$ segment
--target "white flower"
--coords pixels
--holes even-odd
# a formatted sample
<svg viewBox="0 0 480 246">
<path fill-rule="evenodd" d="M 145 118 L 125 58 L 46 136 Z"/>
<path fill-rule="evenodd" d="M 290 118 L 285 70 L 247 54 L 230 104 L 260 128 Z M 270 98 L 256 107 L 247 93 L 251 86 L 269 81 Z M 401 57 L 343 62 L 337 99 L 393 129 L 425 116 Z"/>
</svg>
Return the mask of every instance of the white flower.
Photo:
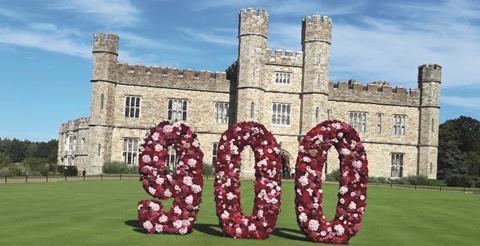
<svg viewBox="0 0 480 246">
<path fill-rule="evenodd" d="M 344 233 L 344 227 L 342 225 L 338 224 L 334 226 L 334 230 L 336 231 L 337 235 L 343 235 Z"/>
<path fill-rule="evenodd" d="M 163 150 L 163 146 L 161 144 L 157 144 L 153 147 L 156 149 L 154 150 L 158 152 L 162 150 Z"/>
<path fill-rule="evenodd" d="M 304 151 L 304 146 L 302 145 L 300 146 L 299 147 L 299 152 L 303 153 L 305 150 Z"/>
<path fill-rule="evenodd" d="M 192 186 L 193 184 L 192 177 L 188 176 L 184 176 L 183 179 L 183 183 L 188 186 Z"/>
<path fill-rule="evenodd" d="M 346 201 L 342 198 L 339 199 L 341 200 L 339 200 L 341 204 L 344 204 L 345 202 Z"/>
<path fill-rule="evenodd" d="M 182 210 L 177 206 L 175 206 L 174 209 L 174 213 L 179 214 L 183 213 L 182 212 Z"/>
<path fill-rule="evenodd" d="M 343 133 L 341 132 L 340 132 L 336 135 L 340 138 L 344 137 L 343 136 Z"/>
<path fill-rule="evenodd" d="M 307 215 L 305 215 L 307 214 L 302 212 L 299 216 L 299 220 L 302 222 L 306 222 L 308 219 Z"/>
<path fill-rule="evenodd" d="M 257 215 L 258 218 L 263 218 L 263 214 L 264 214 L 263 210 L 258 210 Z"/>
<path fill-rule="evenodd" d="M 306 186 L 308 183 L 308 181 L 307 174 L 304 175 L 299 178 L 299 182 L 302 186 Z"/>
<path fill-rule="evenodd" d="M 351 192 L 350 194 L 352 197 L 356 195 L 356 193 L 355 192 Z"/>
<path fill-rule="evenodd" d="M 305 211 L 304 210 L 303 206 L 299 206 L 298 209 L 299 212 Z"/>
<path fill-rule="evenodd" d="M 313 219 L 309 221 L 308 228 L 313 231 L 317 231 L 319 227 L 319 223 L 318 220 L 315 220 Z"/>
<path fill-rule="evenodd" d="M 236 234 L 241 234 L 242 232 L 241 228 L 239 227 L 238 226 L 235 230 Z"/>
<path fill-rule="evenodd" d="M 257 163 L 258 168 L 259 167 L 268 165 L 267 164 L 267 160 L 265 159 L 263 159 L 261 160 Z"/>
<path fill-rule="evenodd" d="M 327 232 L 326 234 L 326 231 L 321 231 L 320 234 L 322 237 L 326 236 Z"/>
<path fill-rule="evenodd" d="M 350 150 L 346 148 L 342 148 L 340 152 L 341 155 L 350 155 Z"/>
<path fill-rule="evenodd" d="M 231 192 L 227 193 L 226 196 L 227 200 L 233 200 L 235 197 L 235 195 Z"/>
<path fill-rule="evenodd" d="M 152 138 L 154 141 L 158 141 L 160 134 L 157 132 L 156 132 L 152 134 Z"/>
<path fill-rule="evenodd" d="M 159 217 L 158 221 L 160 222 L 158 223 L 163 223 L 167 221 L 168 221 L 168 217 L 167 216 L 163 214 L 163 215 Z"/>
<path fill-rule="evenodd" d="M 360 169 L 362 166 L 362 162 L 359 160 L 355 160 L 357 161 L 353 161 L 352 164 L 355 168 Z"/>
<path fill-rule="evenodd" d="M 309 157 L 306 156 L 302 158 L 303 162 L 305 162 L 309 163 L 311 160 Z"/>
<path fill-rule="evenodd" d="M 198 185 L 194 184 L 191 186 L 191 188 L 194 193 L 198 193 L 201 192 L 202 188 Z"/>
<path fill-rule="evenodd" d="M 198 141 L 199 140 L 195 139 L 192 144 L 194 147 L 198 148 L 200 146 Z"/>
<path fill-rule="evenodd" d="M 167 197 L 171 197 L 172 195 L 171 191 L 168 189 L 164 191 L 164 196 Z"/>
<path fill-rule="evenodd" d="M 339 192 L 342 196 L 343 195 L 348 192 L 348 190 L 347 186 L 341 186 Z"/>
<path fill-rule="evenodd" d="M 230 214 L 226 211 L 224 211 L 221 215 L 220 217 L 225 220 L 226 219 L 228 219 Z"/>
<path fill-rule="evenodd" d="M 256 229 L 255 223 L 254 225 L 253 223 L 249 225 L 248 228 L 249 231 L 255 231 Z"/>
<path fill-rule="evenodd" d="M 154 229 L 152 228 L 154 227 L 153 224 L 149 221 L 148 220 L 143 223 L 143 227 L 148 230 Z"/>
<path fill-rule="evenodd" d="M 156 203 L 151 202 L 150 201 L 149 206 L 153 211 L 158 211 L 160 210 L 160 206 Z"/>
<path fill-rule="evenodd" d="M 163 128 L 163 132 L 165 133 L 169 133 L 173 131 L 173 126 L 171 125 L 165 125 Z"/>
<path fill-rule="evenodd" d="M 349 205 L 349 207 L 351 210 L 355 210 L 356 208 L 356 203 L 352 201 L 351 201 Z"/>
<path fill-rule="evenodd" d="M 309 188 L 306 189 L 306 190 L 309 194 L 311 197 L 313 193 L 313 189 Z"/>
<path fill-rule="evenodd" d="M 361 195 L 360 198 L 361 200 L 365 200 L 365 196 L 363 195 Z"/>
<path fill-rule="evenodd" d="M 185 203 L 189 205 L 191 205 L 193 202 L 193 196 L 191 195 L 187 196 L 185 199 Z"/>
<path fill-rule="evenodd" d="M 142 160 L 144 163 L 148 163 L 147 164 L 151 162 L 151 157 L 148 155 L 144 155 L 142 156 Z"/>
<path fill-rule="evenodd" d="M 182 227 L 184 228 L 180 228 L 179 231 L 180 234 L 183 235 L 187 234 L 188 230 L 187 227 Z"/>
<path fill-rule="evenodd" d="M 155 224 L 155 230 L 158 232 L 162 232 L 163 230 L 163 225 L 157 224 Z"/>
<path fill-rule="evenodd" d="M 173 224 L 177 229 L 181 228 L 183 224 L 181 220 L 177 220 L 173 222 Z"/>
<path fill-rule="evenodd" d="M 164 182 L 164 178 L 158 176 L 156 180 L 156 183 L 162 185 Z"/>
<path fill-rule="evenodd" d="M 315 209 L 318 209 L 319 205 L 318 203 L 314 203 L 313 206 Z"/>
<path fill-rule="evenodd" d="M 151 187 L 149 187 L 149 190 L 148 188 L 150 194 L 153 195 L 156 193 L 156 189 L 155 189 Z"/>
<path fill-rule="evenodd" d="M 189 166 L 193 168 L 194 166 L 195 168 L 195 166 L 197 162 L 198 161 L 192 158 L 190 158 L 187 163 Z"/>
</svg>

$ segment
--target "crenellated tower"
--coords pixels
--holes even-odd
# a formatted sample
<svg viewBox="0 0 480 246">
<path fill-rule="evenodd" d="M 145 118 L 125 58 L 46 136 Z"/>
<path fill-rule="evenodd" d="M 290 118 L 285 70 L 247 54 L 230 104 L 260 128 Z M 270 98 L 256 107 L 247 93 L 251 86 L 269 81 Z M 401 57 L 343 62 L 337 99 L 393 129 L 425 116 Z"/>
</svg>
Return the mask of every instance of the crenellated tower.
<svg viewBox="0 0 480 246">
<path fill-rule="evenodd" d="M 439 104 L 441 77 L 442 67 L 437 64 L 425 64 L 418 67 L 418 85 L 420 89 L 420 104 L 419 113 L 420 117 L 418 162 L 417 175 L 423 175 L 436 180 L 438 151 L 438 133 L 440 102 Z"/>
<path fill-rule="evenodd" d="M 326 16 L 308 16 L 303 19 L 302 26 L 302 47 L 304 58 L 302 73 L 303 73 L 302 88 L 302 111 L 300 134 L 305 134 L 314 125 L 327 119 L 327 110 L 326 106 L 328 101 L 329 87 L 329 73 L 328 69 L 329 61 L 329 53 L 331 42 L 331 38 L 332 22 L 330 18 Z M 317 111 L 319 118 L 316 117 Z"/>
<path fill-rule="evenodd" d="M 110 154 L 114 115 L 114 105 L 116 73 L 119 37 L 114 34 L 95 33 L 93 37 L 93 69 L 91 82 L 92 88 L 91 101 L 90 129 L 88 143 L 90 153 L 87 168 L 87 174 L 92 173 L 100 173 L 104 162 L 110 160 Z"/>
<path fill-rule="evenodd" d="M 263 116 L 261 108 L 262 106 L 261 99 L 263 94 L 261 80 L 264 69 L 265 63 L 264 59 L 267 46 L 268 32 L 268 13 L 264 10 L 258 10 L 251 8 L 241 10 L 239 16 L 238 37 L 239 41 L 238 50 L 237 94 L 236 121 L 242 121 L 255 120 L 262 123 Z M 252 120 L 252 115 L 254 116 Z"/>
</svg>

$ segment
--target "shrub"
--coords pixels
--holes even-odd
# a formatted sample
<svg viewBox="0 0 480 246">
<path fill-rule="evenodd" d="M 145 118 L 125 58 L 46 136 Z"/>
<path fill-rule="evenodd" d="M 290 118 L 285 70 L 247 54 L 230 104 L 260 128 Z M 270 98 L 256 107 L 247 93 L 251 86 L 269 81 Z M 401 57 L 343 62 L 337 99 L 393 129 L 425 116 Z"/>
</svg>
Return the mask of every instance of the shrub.
<svg viewBox="0 0 480 246">
<path fill-rule="evenodd" d="M 76 166 L 70 166 L 58 165 L 57 168 L 57 172 L 61 174 L 61 175 L 72 176 L 78 176 L 78 170 Z"/>
<path fill-rule="evenodd" d="M 108 161 L 110 162 L 105 162 L 103 166 L 103 173 L 108 174 L 134 174 L 138 173 L 138 167 L 133 165 L 130 165 L 124 162 L 114 161 Z"/>
<path fill-rule="evenodd" d="M 326 175 L 326 180 L 329 181 L 339 181 L 340 175 L 341 175 L 339 169 L 335 169 L 335 170 L 327 174 Z"/>
<path fill-rule="evenodd" d="M 7 177 L 18 176 L 24 176 L 27 174 L 27 170 L 21 165 L 11 164 L 11 165 L 4 167 L 0 168 L 0 175 L 4 177 L 7 176 Z"/>
<path fill-rule="evenodd" d="M 203 172 L 202 170 L 203 175 L 211 176 L 215 174 L 214 169 L 212 165 L 204 163 L 203 166 Z"/>
<path fill-rule="evenodd" d="M 451 175 L 446 177 L 445 181 L 448 186 L 459 187 L 475 187 L 475 186 L 479 187 L 480 179 L 480 177 L 474 176 L 456 174 L 455 175 Z"/>
</svg>

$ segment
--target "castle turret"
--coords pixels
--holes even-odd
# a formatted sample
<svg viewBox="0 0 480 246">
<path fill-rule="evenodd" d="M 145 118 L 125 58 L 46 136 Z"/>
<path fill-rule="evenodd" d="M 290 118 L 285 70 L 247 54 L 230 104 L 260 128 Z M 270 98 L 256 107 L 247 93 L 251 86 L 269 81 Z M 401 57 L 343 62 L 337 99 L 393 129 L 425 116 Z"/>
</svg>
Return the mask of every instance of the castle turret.
<svg viewBox="0 0 480 246">
<path fill-rule="evenodd" d="M 112 132 L 113 123 L 115 86 L 114 81 L 115 81 L 117 62 L 119 37 L 114 34 L 95 33 L 93 39 L 93 70 L 91 82 L 92 86 L 90 123 L 89 124 L 90 128 L 88 144 L 90 152 L 87 169 L 87 174 L 97 174 L 101 172 L 104 162 L 110 160 Z"/>
<path fill-rule="evenodd" d="M 263 117 L 260 108 L 263 91 L 261 89 L 261 75 L 264 70 L 265 63 L 264 58 L 267 45 L 268 29 L 268 15 L 267 11 L 250 8 L 241 10 L 239 16 L 239 23 L 238 36 L 239 40 L 238 53 L 237 93 L 237 109 L 235 121 L 254 120 L 261 122 Z M 252 119 L 252 115 L 255 115 L 255 119 Z"/>
<path fill-rule="evenodd" d="M 441 75 L 442 67 L 437 64 L 425 64 L 418 67 L 418 82 L 421 94 L 420 103 L 420 118 L 419 141 L 419 153 L 417 175 L 423 175 L 435 179 L 437 171 L 438 143 L 439 110 L 440 106 L 439 102 L 440 94 Z"/>
<path fill-rule="evenodd" d="M 302 121 L 300 134 L 305 134 L 313 126 L 320 122 L 327 120 L 327 110 L 329 77 L 328 69 L 329 59 L 329 53 L 331 42 L 331 38 L 332 22 L 330 18 L 326 16 L 310 16 L 303 19 L 302 28 L 302 47 L 304 56 L 302 90 Z"/>
</svg>

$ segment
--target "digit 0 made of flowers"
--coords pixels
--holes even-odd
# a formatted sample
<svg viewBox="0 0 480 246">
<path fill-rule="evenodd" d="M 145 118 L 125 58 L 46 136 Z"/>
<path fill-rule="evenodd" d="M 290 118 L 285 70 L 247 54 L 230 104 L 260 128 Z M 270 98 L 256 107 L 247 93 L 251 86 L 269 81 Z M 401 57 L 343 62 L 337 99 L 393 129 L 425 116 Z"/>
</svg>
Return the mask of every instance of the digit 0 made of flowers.
<svg viewBox="0 0 480 246">
<path fill-rule="evenodd" d="M 215 180 L 214 189 L 216 205 L 216 213 L 219 218 L 220 227 L 225 235 L 229 237 L 240 238 L 266 239 L 275 228 L 280 206 L 281 186 L 281 163 L 280 150 L 276 140 L 272 134 L 261 124 L 253 122 L 242 122 L 236 124 L 223 133 L 218 145 L 217 160 L 215 167 Z M 251 147 L 255 156 L 255 177 L 254 186 L 255 196 L 252 214 L 247 216 L 242 213 L 240 201 L 240 177 L 241 153 L 248 144 Z"/>
<path fill-rule="evenodd" d="M 144 189 L 151 195 L 161 200 L 174 197 L 172 208 L 167 213 L 164 209 L 160 201 L 154 200 L 143 200 L 138 202 L 138 217 L 145 230 L 149 233 L 184 234 L 191 232 L 195 220 L 199 209 L 203 185 L 202 168 L 203 155 L 196 135 L 187 125 L 179 123 L 170 123 L 165 121 L 150 130 L 140 148 L 141 152 L 139 162 L 139 170 Z M 169 146 L 173 146 L 179 159 L 175 169 L 172 174 L 168 174 L 166 166 Z"/>
<path fill-rule="evenodd" d="M 308 238 L 316 242 L 344 244 L 359 231 L 362 217 L 365 211 L 368 176 L 367 159 L 364 147 L 360 140 L 358 133 L 347 123 L 336 121 L 325 121 L 310 130 L 301 142 L 299 149 L 296 165 L 295 184 L 296 196 L 295 200 L 298 225 Z M 335 217 L 332 221 L 328 221 L 323 213 L 322 198 L 322 171 L 327 158 L 327 153 L 332 144 L 339 153 L 340 165 L 340 186 Z"/>
</svg>

